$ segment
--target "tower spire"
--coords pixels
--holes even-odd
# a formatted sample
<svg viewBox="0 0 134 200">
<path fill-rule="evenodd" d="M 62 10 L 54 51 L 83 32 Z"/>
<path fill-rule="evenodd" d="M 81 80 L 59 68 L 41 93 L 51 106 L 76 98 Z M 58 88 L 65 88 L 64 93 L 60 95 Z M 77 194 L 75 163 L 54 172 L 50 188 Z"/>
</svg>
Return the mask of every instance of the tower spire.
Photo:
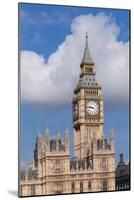
<svg viewBox="0 0 134 200">
<path fill-rule="evenodd" d="M 42 135 L 41 131 L 38 132 L 37 141 L 38 143 L 42 143 Z"/>
<path fill-rule="evenodd" d="M 60 130 L 58 128 L 57 139 L 58 141 L 60 138 Z"/>
<path fill-rule="evenodd" d="M 64 143 L 65 141 L 65 146 L 66 150 L 69 150 L 70 146 L 69 148 L 70 144 L 69 135 L 69 129 L 67 127 L 65 130 L 65 134 L 64 137 L 65 135 Z"/>
<path fill-rule="evenodd" d="M 91 55 L 89 51 L 88 44 L 88 35 L 86 32 L 86 40 L 84 54 L 82 60 L 81 65 L 87 64 L 90 65 L 94 65 L 94 63 L 91 57 Z"/>
<path fill-rule="evenodd" d="M 50 138 L 49 129 L 47 127 L 46 130 L 45 140 L 46 146 L 46 150 L 48 150 L 50 145 Z"/>
</svg>

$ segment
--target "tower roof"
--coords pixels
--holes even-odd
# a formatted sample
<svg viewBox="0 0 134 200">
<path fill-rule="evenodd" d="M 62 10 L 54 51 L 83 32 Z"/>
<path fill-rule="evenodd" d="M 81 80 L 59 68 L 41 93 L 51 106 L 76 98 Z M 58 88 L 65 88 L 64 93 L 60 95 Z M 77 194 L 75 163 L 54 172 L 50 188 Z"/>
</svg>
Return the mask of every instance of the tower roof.
<svg viewBox="0 0 134 200">
<path fill-rule="evenodd" d="M 94 63 L 91 57 L 91 55 L 89 51 L 88 44 L 88 36 L 86 33 L 86 38 L 85 49 L 84 54 L 82 60 L 81 65 L 85 64 L 94 65 Z"/>
</svg>

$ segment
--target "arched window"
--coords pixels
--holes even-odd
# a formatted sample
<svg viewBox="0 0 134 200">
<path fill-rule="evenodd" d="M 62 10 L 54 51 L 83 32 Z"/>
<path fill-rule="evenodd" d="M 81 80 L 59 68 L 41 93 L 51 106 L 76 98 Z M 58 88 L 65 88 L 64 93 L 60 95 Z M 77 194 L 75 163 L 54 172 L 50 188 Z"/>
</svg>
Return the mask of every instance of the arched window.
<svg viewBox="0 0 134 200">
<path fill-rule="evenodd" d="M 54 193 L 57 194 L 62 194 L 64 192 L 62 191 L 63 187 L 62 182 L 55 182 L 54 185 Z"/>
<path fill-rule="evenodd" d="M 102 163 L 101 164 L 102 170 L 106 170 L 107 168 L 107 163 L 106 158 L 102 158 Z"/>
<path fill-rule="evenodd" d="M 73 181 L 71 184 L 72 193 L 75 193 L 75 183 Z"/>
<path fill-rule="evenodd" d="M 55 171 L 56 173 L 60 173 L 61 167 L 61 163 L 59 159 L 57 161 L 56 159 L 55 167 Z"/>
<path fill-rule="evenodd" d="M 88 189 L 90 192 L 91 188 L 91 181 L 88 181 Z"/>
<path fill-rule="evenodd" d="M 31 185 L 31 196 L 35 196 L 35 185 Z"/>
<path fill-rule="evenodd" d="M 80 193 L 83 192 L 83 183 L 84 182 L 80 181 Z"/>
<path fill-rule="evenodd" d="M 103 180 L 102 189 L 103 191 L 107 191 L 107 180 L 105 179 Z"/>
</svg>

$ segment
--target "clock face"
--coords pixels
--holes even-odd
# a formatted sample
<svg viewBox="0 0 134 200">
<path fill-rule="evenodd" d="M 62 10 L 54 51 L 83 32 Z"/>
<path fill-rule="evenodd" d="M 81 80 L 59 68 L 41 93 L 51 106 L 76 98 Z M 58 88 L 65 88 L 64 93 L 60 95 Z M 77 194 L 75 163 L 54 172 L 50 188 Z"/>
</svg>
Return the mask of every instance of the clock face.
<svg viewBox="0 0 134 200">
<path fill-rule="evenodd" d="M 99 106 L 97 102 L 92 100 L 88 102 L 86 106 L 86 110 L 88 114 L 93 115 L 97 115 L 99 111 Z"/>
<path fill-rule="evenodd" d="M 74 113 L 75 118 L 78 114 L 78 104 L 77 103 L 75 104 L 74 105 L 73 111 Z"/>
</svg>

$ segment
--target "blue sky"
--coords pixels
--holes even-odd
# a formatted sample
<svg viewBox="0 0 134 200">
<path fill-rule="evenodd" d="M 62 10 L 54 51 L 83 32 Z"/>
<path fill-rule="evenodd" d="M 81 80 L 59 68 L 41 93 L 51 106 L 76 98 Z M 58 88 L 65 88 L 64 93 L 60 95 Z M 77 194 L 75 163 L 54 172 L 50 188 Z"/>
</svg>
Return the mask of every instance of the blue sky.
<svg viewBox="0 0 134 200">
<path fill-rule="evenodd" d="M 20 4 L 20 9 L 22 12 L 26 12 L 28 16 L 26 19 L 23 17 L 20 18 L 21 26 L 21 49 L 26 50 L 34 50 L 39 53 L 43 54 L 47 58 L 51 52 L 52 53 L 57 47 L 64 39 L 66 35 L 70 33 L 70 24 L 73 18 L 80 15 L 84 14 L 88 14 L 90 13 L 94 15 L 98 13 L 103 12 L 107 15 L 112 15 L 121 29 L 121 33 L 119 35 L 118 40 L 128 41 L 129 33 L 128 34 L 129 20 L 129 14 L 128 10 L 118 10 L 110 9 L 94 8 L 96 9 L 90 8 L 73 7 L 61 6 L 55 6 L 45 5 L 45 6 L 38 4 Z M 52 14 L 52 20 L 49 22 L 44 23 L 40 21 L 40 13 L 45 11 L 50 17 Z M 66 19 L 62 21 L 58 20 L 60 21 L 56 23 L 54 22 L 63 17 L 64 15 Z M 34 21 L 34 23 L 32 23 L 28 22 L 28 19 Z M 56 14 L 58 19 L 54 19 Z M 47 48 L 44 47 L 47 46 Z"/>
<path fill-rule="evenodd" d="M 58 46 L 64 42 L 66 36 L 71 34 L 70 26 L 75 18 L 82 15 L 86 15 L 91 14 L 95 16 L 100 13 L 103 13 L 107 16 L 111 16 L 112 22 L 116 24 L 120 30 L 117 36 L 117 42 L 126 44 L 129 39 L 129 12 L 126 10 L 98 9 L 94 8 L 67 7 L 61 6 L 54 6 L 31 4 L 19 4 L 20 14 L 20 51 L 32 51 L 42 55 L 45 58 L 46 62 L 52 53 L 56 51 Z M 33 152 L 36 138 L 39 130 L 45 135 L 45 130 L 46 126 L 48 126 L 52 135 L 55 136 L 59 128 L 61 133 L 63 133 L 65 128 L 68 127 L 70 131 L 71 143 L 71 155 L 73 155 L 73 139 L 72 116 L 72 111 L 71 102 L 56 106 L 51 107 L 37 103 L 36 104 L 22 100 L 21 104 L 20 123 L 21 130 L 22 150 L 22 155 L 21 160 L 26 161 L 33 159 Z M 126 103 L 115 104 L 111 106 L 106 102 L 105 105 L 105 119 L 104 130 L 106 135 L 108 135 L 111 127 L 115 127 L 116 143 L 116 160 L 118 160 L 119 153 L 124 152 L 124 158 L 127 162 L 129 159 L 129 116 L 128 101 L 124 102 Z M 78 67 L 78 73 L 79 71 L 79 65 Z M 127 93 L 123 95 L 127 96 Z"/>
</svg>

